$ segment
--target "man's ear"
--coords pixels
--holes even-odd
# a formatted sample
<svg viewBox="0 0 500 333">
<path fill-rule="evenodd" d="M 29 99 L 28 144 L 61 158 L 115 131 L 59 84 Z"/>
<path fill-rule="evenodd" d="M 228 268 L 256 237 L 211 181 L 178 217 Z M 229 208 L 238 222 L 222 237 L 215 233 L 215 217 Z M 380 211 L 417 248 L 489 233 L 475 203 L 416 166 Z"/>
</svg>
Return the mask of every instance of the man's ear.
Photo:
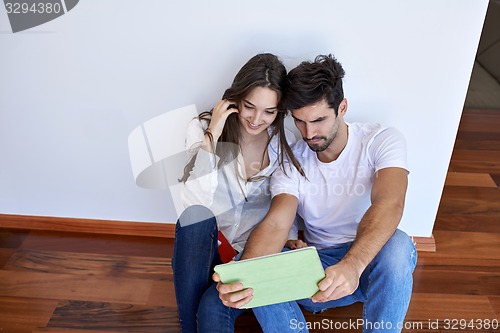
<svg viewBox="0 0 500 333">
<path fill-rule="evenodd" d="M 339 105 L 338 110 L 338 114 L 344 116 L 346 116 L 345 115 L 347 111 L 348 105 L 347 99 L 344 98 Z"/>
</svg>

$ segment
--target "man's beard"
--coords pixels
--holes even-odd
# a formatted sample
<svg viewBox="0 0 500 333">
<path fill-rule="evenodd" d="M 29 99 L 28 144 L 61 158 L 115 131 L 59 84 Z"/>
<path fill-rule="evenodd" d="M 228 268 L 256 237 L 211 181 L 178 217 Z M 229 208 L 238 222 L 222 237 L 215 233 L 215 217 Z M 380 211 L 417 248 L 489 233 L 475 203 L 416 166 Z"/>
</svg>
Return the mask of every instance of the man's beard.
<svg viewBox="0 0 500 333">
<path fill-rule="evenodd" d="M 336 132 L 331 138 L 321 137 L 317 137 L 312 139 L 322 139 L 326 141 L 322 144 L 321 145 L 317 144 L 311 144 L 307 141 L 310 141 L 306 139 L 305 140 L 311 150 L 315 152 L 321 152 L 327 149 L 336 137 Z"/>
<path fill-rule="evenodd" d="M 338 117 L 335 121 L 334 126 L 337 125 L 335 130 L 329 138 L 325 137 L 314 137 L 310 139 L 303 138 L 306 142 L 312 151 L 317 152 L 321 152 L 327 149 L 335 139 L 339 129 L 339 126 Z M 317 144 L 310 144 L 309 142 L 310 140 L 314 140 L 316 139 L 322 139 L 326 141 L 321 145 Z"/>
</svg>

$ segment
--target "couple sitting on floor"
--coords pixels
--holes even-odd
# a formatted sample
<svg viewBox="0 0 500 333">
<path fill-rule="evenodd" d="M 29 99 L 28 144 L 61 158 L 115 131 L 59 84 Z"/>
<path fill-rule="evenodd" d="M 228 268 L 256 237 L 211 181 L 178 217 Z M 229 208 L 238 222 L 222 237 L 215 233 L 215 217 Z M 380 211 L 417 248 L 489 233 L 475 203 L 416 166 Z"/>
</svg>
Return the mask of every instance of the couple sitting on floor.
<svg viewBox="0 0 500 333">
<path fill-rule="evenodd" d="M 182 332 L 234 332 L 235 318 L 244 311 L 238 308 L 252 300 L 252 289 L 243 289 L 242 283 L 222 284 L 212 268 L 222 262 L 218 251 L 219 231 L 223 234 L 238 255 L 238 260 L 279 252 L 284 248 L 316 247 L 325 271 L 325 278 L 318 283 L 319 290 L 312 298 L 260 307 L 252 309 L 264 332 L 308 332 L 300 306 L 311 313 L 359 302 L 364 302 L 363 318 L 365 323 L 384 323 L 383 327 L 376 325 L 379 331 L 399 332 L 409 304 L 412 288 L 412 277 L 417 255 L 413 242 L 405 233 L 397 229 L 402 216 L 407 186 L 406 146 L 403 136 L 397 130 L 372 123 L 348 123 L 344 120 L 348 106 L 341 86 L 345 71 L 333 56 L 319 56 L 312 62 L 303 62 L 287 74 L 284 66 L 274 54 L 259 54 L 250 59 L 238 72 L 232 84 L 212 110 L 202 113 L 188 125 L 186 143 L 190 158 L 184 170 L 182 199 L 186 208 L 179 218 L 176 228 L 173 264 L 175 290 Z M 303 139 L 295 143 L 293 134 L 284 128 L 284 120 L 289 110 Z M 304 221 L 304 240 L 298 240 L 295 226 L 296 214 Z M 364 331 L 378 331 L 366 325 Z"/>
</svg>

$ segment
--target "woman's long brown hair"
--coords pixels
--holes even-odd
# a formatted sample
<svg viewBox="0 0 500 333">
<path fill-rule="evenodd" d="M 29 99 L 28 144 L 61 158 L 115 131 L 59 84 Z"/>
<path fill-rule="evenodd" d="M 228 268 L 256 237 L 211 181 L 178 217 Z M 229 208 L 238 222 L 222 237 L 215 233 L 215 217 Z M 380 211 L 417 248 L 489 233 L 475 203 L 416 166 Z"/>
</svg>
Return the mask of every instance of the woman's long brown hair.
<svg viewBox="0 0 500 333">
<path fill-rule="evenodd" d="M 277 93 L 279 102 L 277 116 L 272 125 L 275 127 L 269 137 L 268 144 L 275 135 L 279 135 L 279 143 L 278 152 L 280 168 L 286 173 L 284 163 L 285 154 L 301 175 L 305 176 L 301 166 L 294 156 L 285 136 L 285 129 L 284 120 L 287 114 L 287 110 L 283 106 L 282 101 L 282 91 L 286 76 L 286 69 L 279 59 L 274 54 L 264 53 L 252 57 L 240 70 L 236 75 L 230 88 L 225 91 L 222 98 L 237 103 L 238 108 L 244 99 L 255 87 L 266 87 L 271 89 Z M 216 154 L 219 158 L 218 166 L 219 168 L 235 160 L 240 148 L 241 132 L 241 125 L 238 119 L 238 113 L 232 113 L 227 119 L 221 135 L 217 141 L 221 143 L 233 143 L 231 144 L 217 145 L 215 149 Z M 184 182 L 188 179 L 196 159 L 196 154 L 189 161 L 185 167 L 183 177 L 178 180 Z M 210 122 L 213 109 L 202 113 L 197 117 L 201 121 Z M 210 138 L 212 136 L 207 132 Z M 264 150 L 263 157 L 266 152 Z M 252 181 L 252 178 L 247 181 Z"/>
</svg>

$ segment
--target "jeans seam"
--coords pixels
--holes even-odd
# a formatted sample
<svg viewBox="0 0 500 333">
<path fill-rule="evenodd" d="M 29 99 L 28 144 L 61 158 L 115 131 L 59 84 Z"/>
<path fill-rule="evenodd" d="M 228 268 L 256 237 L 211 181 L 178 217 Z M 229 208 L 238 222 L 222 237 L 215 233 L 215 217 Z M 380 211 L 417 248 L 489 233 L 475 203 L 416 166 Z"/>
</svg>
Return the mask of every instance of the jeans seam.
<svg viewBox="0 0 500 333">
<path fill-rule="evenodd" d="M 214 260 L 215 253 L 214 252 L 214 242 L 213 240 L 215 236 L 215 230 L 217 230 L 217 224 L 215 223 L 213 228 L 212 231 L 212 239 L 210 245 L 210 251 L 209 260 L 207 263 L 207 267 L 208 265 L 209 269 L 207 269 L 209 276 L 207 277 L 209 280 L 211 271 L 210 269 L 212 264 Z"/>
<path fill-rule="evenodd" d="M 288 305 L 292 311 L 292 312 L 294 315 L 296 320 L 297 320 L 298 322 L 299 316 L 295 310 L 296 310 L 289 301 Z M 303 332 L 300 328 L 298 332 L 298 333 L 302 333 Z M 298 305 L 297 306 L 298 308 Z"/>
<path fill-rule="evenodd" d="M 227 315 L 226 318 L 226 331 L 229 331 L 234 330 L 234 322 L 236 321 L 231 321 L 230 318 L 231 317 L 230 312 L 231 312 L 231 308 L 226 306 Z"/>
<path fill-rule="evenodd" d="M 372 280 L 372 274 L 371 274 L 373 270 L 373 259 L 368 266 L 369 271 L 368 272 L 368 281 L 366 289 L 367 292 L 370 288 L 370 287 Z M 366 319 L 366 302 L 368 302 L 368 297 L 365 295 L 363 295 L 363 297 L 365 300 L 364 304 L 363 305 L 363 311 L 362 318 L 365 319 Z M 363 324 L 362 332 L 365 332 L 365 328 Z M 365 294 L 364 293 L 361 289 L 362 293 L 363 294 Z"/>
<path fill-rule="evenodd" d="M 206 278 L 208 284 L 210 280 L 211 271 L 211 267 L 214 260 L 214 243 L 213 239 L 214 239 L 215 230 L 217 230 L 217 223 L 215 223 L 211 233 L 212 238 L 210 244 L 210 250 L 209 248 L 210 253 L 209 254 L 207 264 L 206 262 L 208 269 L 205 271 L 208 272 L 208 276 Z M 198 321 L 198 316 L 196 316 L 197 324 L 197 332 L 199 324 Z M 207 289 L 210 288 L 210 283 L 209 286 Z"/>
</svg>

